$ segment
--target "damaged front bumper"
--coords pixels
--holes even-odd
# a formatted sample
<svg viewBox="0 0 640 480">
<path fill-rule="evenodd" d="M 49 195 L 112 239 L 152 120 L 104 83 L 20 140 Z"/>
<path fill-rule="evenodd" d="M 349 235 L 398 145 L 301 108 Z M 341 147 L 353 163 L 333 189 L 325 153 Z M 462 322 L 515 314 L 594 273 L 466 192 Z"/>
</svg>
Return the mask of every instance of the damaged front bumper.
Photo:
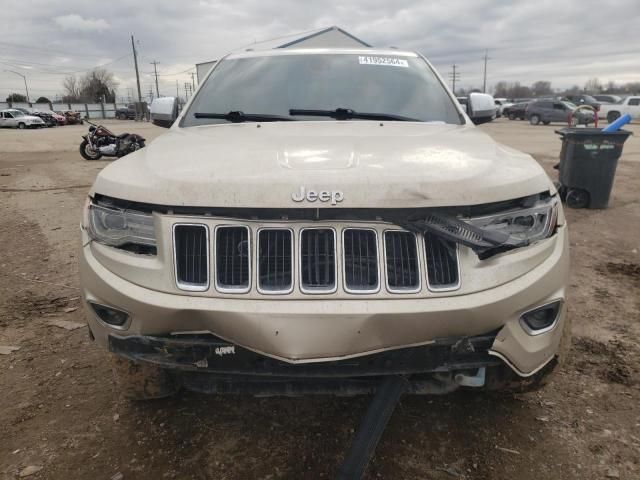
<svg viewBox="0 0 640 480">
<path fill-rule="evenodd" d="M 374 393 L 382 377 L 400 375 L 409 379 L 408 394 L 443 394 L 451 392 L 462 386 L 491 388 L 496 385 L 487 385 L 485 375 L 488 368 L 496 371 L 504 367 L 502 361 L 488 353 L 496 338 L 498 332 L 467 338 L 451 338 L 439 339 L 428 345 L 404 348 L 359 357 L 327 362 L 294 364 L 271 358 L 230 343 L 208 334 L 169 336 L 124 336 L 113 334 L 109 336 L 109 351 L 137 363 L 147 363 L 166 370 L 173 378 L 174 382 L 187 389 L 205 393 L 237 393 L 267 396 L 274 395 L 336 394 L 347 395 Z"/>
</svg>

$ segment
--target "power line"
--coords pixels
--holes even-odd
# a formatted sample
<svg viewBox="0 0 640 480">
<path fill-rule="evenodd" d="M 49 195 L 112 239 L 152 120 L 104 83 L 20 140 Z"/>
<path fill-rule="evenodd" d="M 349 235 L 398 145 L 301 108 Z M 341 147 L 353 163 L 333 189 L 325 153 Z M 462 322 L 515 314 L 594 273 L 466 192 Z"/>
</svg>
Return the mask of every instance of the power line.
<svg viewBox="0 0 640 480">
<path fill-rule="evenodd" d="M 449 73 L 449 77 L 452 81 L 452 89 L 454 96 L 455 94 L 455 89 L 456 83 L 460 78 L 460 74 L 457 70 L 458 65 L 454 64 L 452 66 L 452 72 Z"/>
<path fill-rule="evenodd" d="M 483 58 L 484 62 L 484 70 L 483 79 L 484 77 L 483 84 L 483 93 L 486 93 L 487 73 L 487 63 L 490 58 L 489 56 L 488 58 L 488 50 L 485 50 L 485 54 Z"/>
<path fill-rule="evenodd" d="M 195 67 L 191 67 L 183 71 L 179 72 L 164 74 L 159 74 L 159 76 L 173 76 L 183 74 L 190 71 L 195 69 L 197 67 L 193 66 Z"/>
<path fill-rule="evenodd" d="M 140 80 L 137 59 L 137 54 L 134 41 L 134 37 L 135 36 L 131 35 L 131 41 L 132 45 L 134 62 L 136 75 L 138 98 L 139 103 L 142 103 L 142 97 L 140 85 Z"/>
<path fill-rule="evenodd" d="M 33 47 L 25 45 L 16 44 L 3 41 L 0 41 L 0 45 L 4 45 L 4 48 L 8 47 L 25 50 L 29 50 L 37 52 L 48 53 L 46 54 L 56 53 L 62 55 L 66 57 L 71 56 L 93 58 L 100 58 L 100 56 L 75 53 L 72 53 L 68 51 L 64 51 L 37 47 Z"/>
<path fill-rule="evenodd" d="M 156 94 L 158 98 L 159 96 L 159 91 L 158 80 L 157 65 L 159 62 L 158 63 L 155 59 L 153 62 L 150 62 L 154 67 L 155 82 L 156 88 Z"/>
<path fill-rule="evenodd" d="M 47 66 L 51 64 L 38 64 L 35 62 L 31 62 L 18 60 L 8 61 L 0 61 L 1 64 L 7 65 L 29 71 L 29 72 L 52 75 L 69 75 L 89 71 L 98 68 L 104 67 L 110 65 L 130 56 L 132 54 L 128 53 L 109 62 L 104 63 L 90 67 L 81 69 L 80 70 L 61 72 L 63 71 L 55 71 L 38 69 L 30 68 L 25 68 L 25 65 L 21 66 L 20 63 L 39 65 Z"/>
</svg>

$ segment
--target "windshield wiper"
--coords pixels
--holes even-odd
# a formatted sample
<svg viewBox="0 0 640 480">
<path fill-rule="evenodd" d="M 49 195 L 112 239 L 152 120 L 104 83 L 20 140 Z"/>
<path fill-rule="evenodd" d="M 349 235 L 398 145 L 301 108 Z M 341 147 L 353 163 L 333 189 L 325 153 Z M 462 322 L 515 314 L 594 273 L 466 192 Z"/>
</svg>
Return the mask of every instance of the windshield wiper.
<svg viewBox="0 0 640 480">
<path fill-rule="evenodd" d="M 359 119 L 372 120 L 388 120 L 397 121 L 420 122 L 423 120 L 391 114 L 379 113 L 357 112 L 351 109 L 345 108 L 338 108 L 334 110 L 304 109 L 290 109 L 289 114 L 293 116 L 317 116 L 330 117 L 339 120 Z"/>
<path fill-rule="evenodd" d="M 229 121 L 233 123 L 252 122 L 262 122 L 285 121 L 293 121 L 297 120 L 287 116 L 282 115 L 260 114 L 246 114 L 241 111 L 231 111 L 227 113 L 202 113 L 198 112 L 194 113 L 194 117 L 198 119 L 221 119 Z"/>
</svg>

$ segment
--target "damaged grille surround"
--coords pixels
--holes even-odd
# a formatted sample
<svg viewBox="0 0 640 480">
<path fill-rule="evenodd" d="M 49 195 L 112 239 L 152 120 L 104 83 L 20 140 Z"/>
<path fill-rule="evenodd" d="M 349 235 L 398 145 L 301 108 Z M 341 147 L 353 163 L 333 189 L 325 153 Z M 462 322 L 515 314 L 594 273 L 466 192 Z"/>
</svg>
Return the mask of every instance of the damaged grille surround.
<svg viewBox="0 0 640 480">
<path fill-rule="evenodd" d="M 295 289 L 306 295 L 330 295 L 339 291 L 351 295 L 375 295 L 383 291 L 392 295 L 415 294 L 426 290 L 436 292 L 456 290 L 460 287 L 458 248 L 455 243 L 386 225 L 324 225 L 236 224 L 224 220 L 218 225 L 177 222 L 173 224 L 173 265 L 177 288 L 184 291 L 203 292 L 213 289 L 222 294 L 244 294 L 254 291 L 261 295 L 285 295 L 293 293 Z M 208 248 L 202 247 L 206 237 Z M 192 239 L 199 232 L 198 242 Z"/>
</svg>

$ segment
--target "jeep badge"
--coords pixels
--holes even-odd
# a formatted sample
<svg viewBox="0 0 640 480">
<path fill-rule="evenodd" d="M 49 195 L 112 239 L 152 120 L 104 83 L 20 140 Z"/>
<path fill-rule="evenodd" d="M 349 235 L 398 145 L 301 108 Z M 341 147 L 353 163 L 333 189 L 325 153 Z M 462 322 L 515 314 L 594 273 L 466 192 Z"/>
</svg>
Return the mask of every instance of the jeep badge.
<svg viewBox="0 0 640 480">
<path fill-rule="evenodd" d="M 325 190 L 317 192 L 313 190 L 306 191 L 305 187 L 301 186 L 298 192 L 294 192 L 291 196 L 292 200 L 296 202 L 308 201 L 309 202 L 315 202 L 318 200 L 322 202 L 331 202 L 331 205 L 336 205 L 344 200 L 344 194 L 340 191 L 327 191 Z"/>
</svg>

